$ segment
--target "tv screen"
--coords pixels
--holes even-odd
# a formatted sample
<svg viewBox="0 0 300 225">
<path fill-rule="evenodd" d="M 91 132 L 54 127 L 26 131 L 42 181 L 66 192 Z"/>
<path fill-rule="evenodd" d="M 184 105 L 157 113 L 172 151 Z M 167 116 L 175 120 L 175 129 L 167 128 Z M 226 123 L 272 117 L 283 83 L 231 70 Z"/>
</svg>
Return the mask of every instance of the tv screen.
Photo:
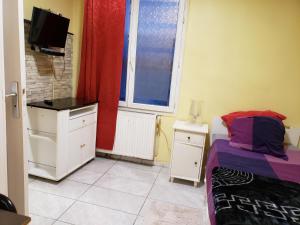
<svg viewBox="0 0 300 225">
<path fill-rule="evenodd" d="M 70 20 L 69 19 L 53 13 L 49 11 L 34 7 L 33 9 L 31 23 L 31 27 L 29 35 L 29 43 L 45 48 L 54 47 L 64 48 L 65 47 L 68 30 Z"/>
</svg>

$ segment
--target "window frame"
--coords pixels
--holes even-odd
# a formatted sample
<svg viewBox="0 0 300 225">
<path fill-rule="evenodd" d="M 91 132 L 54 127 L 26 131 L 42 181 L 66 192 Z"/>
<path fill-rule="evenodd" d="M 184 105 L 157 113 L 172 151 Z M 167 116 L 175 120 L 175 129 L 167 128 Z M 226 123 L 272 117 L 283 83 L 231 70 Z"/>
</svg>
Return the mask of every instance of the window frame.
<svg viewBox="0 0 300 225">
<path fill-rule="evenodd" d="M 163 106 L 153 105 L 138 103 L 134 103 L 135 72 L 136 66 L 136 55 L 137 45 L 139 9 L 139 4 L 140 0 L 131 0 L 130 28 L 129 35 L 128 54 L 127 71 L 126 92 L 126 96 L 125 101 L 119 101 L 119 107 L 123 108 L 127 108 L 131 110 L 141 110 L 154 112 L 171 113 L 175 113 L 177 108 L 177 102 L 179 95 L 180 82 L 182 70 L 182 66 L 184 49 L 184 44 L 186 24 L 185 22 L 187 17 L 188 5 L 189 0 L 179 0 L 179 7 L 176 36 L 174 56 L 173 61 L 172 76 L 171 80 L 170 93 L 169 106 Z"/>
</svg>

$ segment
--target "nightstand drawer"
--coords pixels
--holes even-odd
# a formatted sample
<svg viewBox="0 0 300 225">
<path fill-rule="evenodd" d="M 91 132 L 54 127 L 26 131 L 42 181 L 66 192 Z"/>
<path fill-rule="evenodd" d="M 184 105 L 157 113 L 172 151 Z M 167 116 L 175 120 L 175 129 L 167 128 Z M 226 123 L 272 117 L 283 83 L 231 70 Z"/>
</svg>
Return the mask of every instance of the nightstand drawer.
<svg viewBox="0 0 300 225">
<path fill-rule="evenodd" d="M 199 146 L 203 146 L 204 144 L 205 138 L 205 134 L 197 134 L 184 132 L 180 131 L 176 131 L 175 134 L 175 142 L 177 142 L 187 144 Z"/>
</svg>

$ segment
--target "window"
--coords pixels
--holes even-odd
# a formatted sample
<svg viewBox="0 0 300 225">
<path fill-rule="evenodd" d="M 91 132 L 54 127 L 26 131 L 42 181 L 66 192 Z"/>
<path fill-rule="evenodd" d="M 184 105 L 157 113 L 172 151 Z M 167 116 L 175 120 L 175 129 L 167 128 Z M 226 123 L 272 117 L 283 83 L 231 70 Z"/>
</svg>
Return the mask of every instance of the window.
<svg viewBox="0 0 300 225">
<path fill-rule="evenodd" d="M 174 112 L 175 104 L 176 92 L 178 88 L 178 81 L 180 70 L 184 13 L 184 4 L 185 0 L 126 0 L 126 11 L 124 49 L 121 88 L 120 101 L 120 105 L 132 108 L 169 112 Z"/>
</svg>

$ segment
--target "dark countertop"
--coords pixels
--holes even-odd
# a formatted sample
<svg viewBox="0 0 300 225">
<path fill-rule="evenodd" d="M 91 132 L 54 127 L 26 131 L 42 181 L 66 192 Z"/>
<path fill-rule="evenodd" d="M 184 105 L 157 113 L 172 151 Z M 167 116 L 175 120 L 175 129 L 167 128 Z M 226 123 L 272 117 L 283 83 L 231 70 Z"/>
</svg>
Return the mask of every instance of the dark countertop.
<svg viewBox="0 0 300 225">
<path fill-rule="evenodd" d="M 52 100 L 53 104 L 46 104 L 44 101 L 27 103 L 27 106 L 32 107 L 41 108 L 59 111 L 64 110 L 71 110 L 87 106 L 97 103 L 97 101 L 86 101 L 81 99 L 71 98 L 62 98 L 60 99 L 56 99 Z"/>
</svg>

